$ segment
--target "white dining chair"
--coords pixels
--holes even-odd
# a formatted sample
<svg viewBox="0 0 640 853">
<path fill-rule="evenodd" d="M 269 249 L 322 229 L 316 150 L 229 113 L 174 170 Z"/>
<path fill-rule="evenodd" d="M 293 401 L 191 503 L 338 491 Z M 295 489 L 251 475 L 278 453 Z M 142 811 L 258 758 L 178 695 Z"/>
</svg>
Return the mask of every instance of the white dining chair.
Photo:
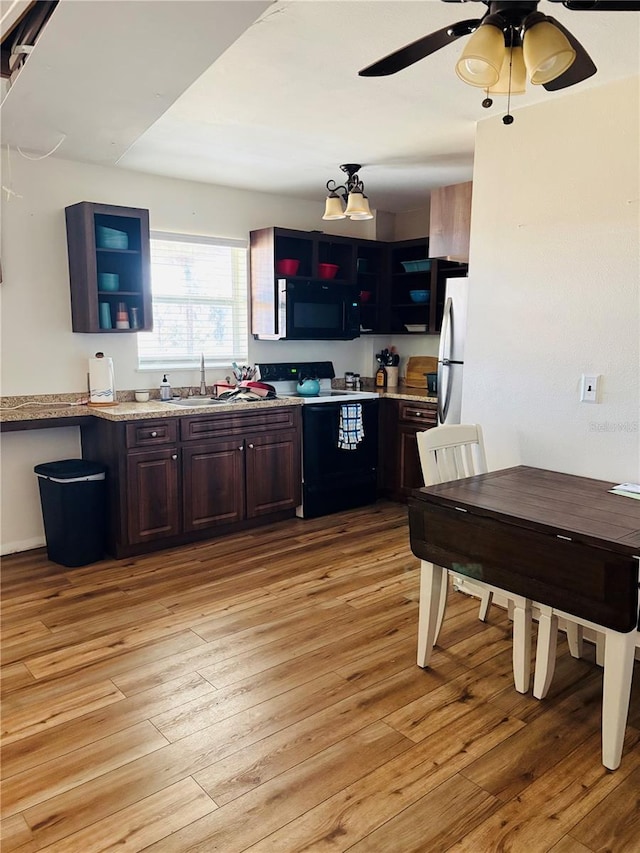
<svg viewBox="0 0 640 853">
<path fill-rule="evenodd" d="M 589 628 L 596 634 L 596 662 L 603 666 L 602 734 L 602 764 L 612 771 L 620 766 L 630 697 L 636 649 L 640 648 L 640 629 L 624 634 L 545 605 L 540 605 L 540 617 L 536 655 L 533 694 L 535 698 L 542 699 L 547 695 L 555 671 L 558 622 L 560 618 L 565 620 L 567 627 L 567 637 L 572 636 L 579 647 L 571 651 L 574 657 L 581 656 L 583 628 Z M 640 589 L 637 603 L 640 610 Z"/>
<path fill-rule="evenodd" d="M 418 451 L 425 485 L 433 485 L 488 472 L 481 425 L 455 424 L 436 427 L 417 434 Z M 495 591 L 506 597 L 513 624 L 513 667 L 515 688 L 522 693 L 528 692 L 530 680 L 532 608 L 530 600 L 475 579 L 468 581 L 465 577 L 465 584 L 480 597 L 479 619 L 485 621 Z M 417 662 L 420 667 L 427 667 L 442 625 L 446 608 L 449 576 L 456 577 L 455 573 L 421 560 Z"/>
</svg>

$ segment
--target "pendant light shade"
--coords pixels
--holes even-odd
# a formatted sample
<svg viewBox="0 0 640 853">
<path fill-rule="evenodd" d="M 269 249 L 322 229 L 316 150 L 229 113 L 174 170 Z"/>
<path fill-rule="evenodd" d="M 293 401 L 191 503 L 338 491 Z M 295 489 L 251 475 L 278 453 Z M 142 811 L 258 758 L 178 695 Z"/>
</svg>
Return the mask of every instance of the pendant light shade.
<svg viewBox="0 0 640 853">
<path fill-rule="evenodd" d="M 498 82 L 505 54 L 505 45 L 503 31 L 496 26 L 485 22 L 475 32 L 470 38 L 457 63 L 455 69 L 458 76 L 465 82 L 473 86 L 486 89 L 494 85 Z"/>
<path fill-rule="evenodd" d="M 347 206 L 345 214 L 350 217 L 367 215 L 370 212 L 368 204 L 365 200 L 363 193 L 359 191 L 349 192 Z"/>
<path fill-rule="evenodd" d="M 333 191 L 326 199 L 324 216 L 323 214 L 322 220 L 337 220 L 346 218 L 346 213 L 343 211 L 342 202 L 339 196 Z"/>
<path fill-rule="evenodd" d="M 350 218 L 353 220 L 370 220 L 374 218 L 369 206 L 368 197 L 365 195 L 363 195 L 362 199 L 362 212 L 359 212 L 350 214 Z"/>
<path fill-rule="evenodd" d="M 567 70 L 575 60 L 576 52 L 564 34 L 549 21 L 541 21 L 525 30 L 523 44 L 523 56 L 532 84 L 542 84 L 547 83 L 557 78 Z"/>
<path fill-rule="evenodd" d="M 524 94 L 526 90 L 526 80 L 527 76 L 522 47 L 513 47 L 506 50 L 498 81 L 488 89 L 488 94 Z"/>
</svg>

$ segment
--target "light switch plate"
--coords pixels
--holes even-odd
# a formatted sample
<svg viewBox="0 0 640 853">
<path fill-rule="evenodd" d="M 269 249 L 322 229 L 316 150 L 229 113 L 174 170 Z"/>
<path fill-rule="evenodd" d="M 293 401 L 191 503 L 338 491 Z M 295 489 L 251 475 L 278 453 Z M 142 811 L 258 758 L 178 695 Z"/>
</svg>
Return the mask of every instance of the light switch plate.
<svg viewBox="0 0 640 853">
<path fill-rule="evenodd" d="M 581 378 L 580 395 L 580 402 L 590 402 L 594 403 L 598 402 L 599 381 L 600 377 L 599 375 L 591 375 L 583 374 Z"/>
</svg>

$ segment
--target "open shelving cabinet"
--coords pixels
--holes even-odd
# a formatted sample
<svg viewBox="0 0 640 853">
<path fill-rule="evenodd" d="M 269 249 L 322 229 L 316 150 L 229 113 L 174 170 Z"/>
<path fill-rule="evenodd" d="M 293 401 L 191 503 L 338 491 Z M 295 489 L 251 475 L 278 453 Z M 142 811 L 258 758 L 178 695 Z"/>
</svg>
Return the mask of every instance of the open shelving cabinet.
<svg viewBox="0 0 640 853">
<path fill-rule="evenodd" d="M 151 330 L 153 326 L 150 272 L 149 210 L 88 202 L 81 202 L 65 208 L 71 294 L 72 328 L 74 332 L 95 333 L 125 333 Z M 126 249 L 106 247 L 98 231 L 102 227 L 126 234 Z M 101 286 L 103 272 L 117 276 L 117 290 L 107 290 Z M 116 328 L 118 308 L 123 308 L 129 323 L 129 329 Z"/>
</svg>

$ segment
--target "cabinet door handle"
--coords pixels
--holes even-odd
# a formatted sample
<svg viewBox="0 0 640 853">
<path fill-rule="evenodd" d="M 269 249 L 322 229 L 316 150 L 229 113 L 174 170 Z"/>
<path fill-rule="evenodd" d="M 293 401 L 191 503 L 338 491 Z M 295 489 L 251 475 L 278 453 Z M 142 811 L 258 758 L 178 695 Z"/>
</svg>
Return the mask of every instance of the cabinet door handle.
<svg viewBox="0 0 640 853">
<path fill-rule="evenodd" d="M 255 448 L 254 447 L 254 444 L 250 443 L 249 445 L 248 443 L 248 448 L 251 449 Z"/>
<path fill-rule="evenodd" d="M 177 460 L 178 456 L 177 454 L 172 454 L 171 459 L 173 460 Z"/>
<path fill-rule="evenodd" d="M 157 437 L 158 434 L 157 431 L 151 431 L 150 433 L 150 437 L 154 438 Z"/>
<path fill-rule="evenodd" d="M 244 446 L 242 445 L 243 446 L 239 446 L 238 449 L 240 451 L 244 451 Z"/>
</svg>

